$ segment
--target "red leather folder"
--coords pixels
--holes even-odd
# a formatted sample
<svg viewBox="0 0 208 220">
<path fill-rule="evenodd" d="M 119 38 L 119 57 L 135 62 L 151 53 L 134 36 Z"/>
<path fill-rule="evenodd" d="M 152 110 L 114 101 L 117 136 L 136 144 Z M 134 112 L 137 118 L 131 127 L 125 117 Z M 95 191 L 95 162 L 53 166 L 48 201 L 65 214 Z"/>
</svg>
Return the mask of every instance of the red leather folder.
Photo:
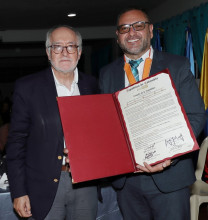
<svg viewBox="0 0 208 220">
<path fill-rule="evenodd" d="M 115 98 L 113 94 L 105 94 L 101 95 L 91 95 L 67 97 L 59 97 L 58 101 L 66 145 L 69 151 L 70 166 L 73 182 L 80 182 L 95 179 L 117 175 L 127 173 L 134 172 L 136 169 L 127 138 L 124 131 L 114 100 Z"/>
<path fill-rule="evenodd" d="M 94 95 L 59 97 L 57 98 L 64 134 L 66 145 L 69 151 L 70 166 L 73 184 L 74 183 L 82 182 L 101 178 L 130 173 L 137 172 L 136 164 L 133 151 L 130 143 L 128 134 L 117 98 L 119 92 L 112 94 L 104 94 Z M 194 142 L 193 150 L 197 150 L 199 148 L 183 108 L 184 116 Z M 176 155 L 174 157 L 184 154 L 184 153 Z"/>
</svg>

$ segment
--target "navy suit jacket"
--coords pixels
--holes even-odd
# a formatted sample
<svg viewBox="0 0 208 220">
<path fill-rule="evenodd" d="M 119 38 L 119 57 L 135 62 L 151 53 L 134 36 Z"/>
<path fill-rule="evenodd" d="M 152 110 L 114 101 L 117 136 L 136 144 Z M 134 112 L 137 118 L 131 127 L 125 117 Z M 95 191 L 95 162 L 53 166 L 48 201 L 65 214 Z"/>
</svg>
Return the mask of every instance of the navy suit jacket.
<svg viewBox="0 0 208 220">
<path fill-rule="evenodd" d="M 150 76 L 167 68 L 168 68 L 172 77 L 189 120 L 195 135 L 198 136 L 204 126 L 205 120 L 205 115 L 204 104 L 202 100 L 197 86 L 194 78 L 190 70 L 190 65 L 188 60 L 184 57 L 179 56 L 161 52 L 155 50 L 153 56 L 152 66 L 151 67 Z M 177 190 L 183 188 L 192 184 L 195 180 L 194 170 L 192 161 L 191 154 L 187 155 L 174 160 L 170 167 L 166 168 L 163 172 L 157 173 L 151 175 L 160 191 L 165 192 L 169 192 Z M 100 87 L 102 93 L 112 93 L 124 88 L 125 86 L 124 57 L 121 57 L 112 63 L 108 65 L 101 69 L 100 76 Z M 113 186 L 118 189 L 123 188 L 125 181 L 125 177 L 117 177 L 113 182 Z"/>
<path fill-rule="evenodd" d="M 61 172 L 63 151 L 64 146 L 63 139 L 63 132 L 56 99 L 57 93 L 51 68 L 35 74 L 27 76 L 17 81 L 15 85 L 10 130 L 8 139 L 7 154 L 8 177 L 12 198 L 20 197 L 25 195 L 29 196 L 31 204 L 33 217 L 38 220 L 40 219 L 44 219 L 52 205 L 56 193 Z M 78 86 L 81 95 L 94 94 L 99 93 L 98 86 L 95 78 L 92 77 L 79 72 Z"/>
</svg>

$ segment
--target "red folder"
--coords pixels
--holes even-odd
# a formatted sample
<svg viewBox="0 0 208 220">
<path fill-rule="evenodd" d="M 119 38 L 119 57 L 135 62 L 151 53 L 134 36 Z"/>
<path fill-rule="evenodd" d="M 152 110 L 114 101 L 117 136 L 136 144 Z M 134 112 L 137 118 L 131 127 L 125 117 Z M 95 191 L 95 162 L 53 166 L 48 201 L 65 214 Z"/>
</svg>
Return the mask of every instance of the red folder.
<svg viewBox="0 0 208 220">
<path fill-rule="evenodd" d="M 70 168 L 71 170 L 73 184 L 74 183 L 82 182 L 101 178 L 130 173 L 137 172 L 136 164 L 127 129 L 123 119 L 123 116 L 117 98 L 119 91 L 117 93 L 113 94 L 89 95 L 81 96 L 59 97 L 57 98 L 64 134 L 66 145 L 69 151 Z M 194 141 L 194 145 L 191 151 L 199 149 L 199 148 L 188 120 L 179 98 L 176 91 L 176 93 L 186 121 L 192 137 Z M 189 152 L 183 152 L 183 153 L 175 155 L 171 158 L 176 157 Z"/>
</svg>

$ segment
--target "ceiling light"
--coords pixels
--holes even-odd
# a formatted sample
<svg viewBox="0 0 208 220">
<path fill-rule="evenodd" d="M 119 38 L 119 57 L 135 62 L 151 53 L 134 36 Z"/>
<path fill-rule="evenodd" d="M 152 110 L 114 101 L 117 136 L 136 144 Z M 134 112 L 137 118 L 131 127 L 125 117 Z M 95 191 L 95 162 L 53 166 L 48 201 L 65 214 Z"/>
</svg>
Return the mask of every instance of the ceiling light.
<svg viewBox="0 0 208 220">
<path fill-rule="evenodd" d="M 69 12 L 68 17 L 75 17 L 76 15 L 76 13 L 70 13 Z"/>
</svg>

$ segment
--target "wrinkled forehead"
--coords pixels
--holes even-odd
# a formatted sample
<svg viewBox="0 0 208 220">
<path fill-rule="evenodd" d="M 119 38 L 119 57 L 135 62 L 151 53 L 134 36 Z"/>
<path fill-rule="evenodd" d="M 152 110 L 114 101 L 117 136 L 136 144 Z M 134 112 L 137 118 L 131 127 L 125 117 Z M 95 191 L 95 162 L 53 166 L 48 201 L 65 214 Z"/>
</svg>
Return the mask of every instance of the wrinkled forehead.
<svg viewBox="0 0 208 220">
<path fill-rule="evenodd" d="M 50 40 L 51 40 L 51 43 L 72 43 L 76 44 L 77 43 L 77 39 L 76 35 L 74 31 L 64 27 L 63 27 L 55 29 L 53 32 L 52 32 Z"/>
<path fill-rule="evenodd" d="M 122 14 L 119 19 L 118 22 L 118 26 L 125 24 L 130 24 L 134 23 L 138 21 L 148 21 L 148 19 L 145 14 L 141 11 L 137 10 L 130 10 L 132 11 L 128 11 Z"/>
</svg>

